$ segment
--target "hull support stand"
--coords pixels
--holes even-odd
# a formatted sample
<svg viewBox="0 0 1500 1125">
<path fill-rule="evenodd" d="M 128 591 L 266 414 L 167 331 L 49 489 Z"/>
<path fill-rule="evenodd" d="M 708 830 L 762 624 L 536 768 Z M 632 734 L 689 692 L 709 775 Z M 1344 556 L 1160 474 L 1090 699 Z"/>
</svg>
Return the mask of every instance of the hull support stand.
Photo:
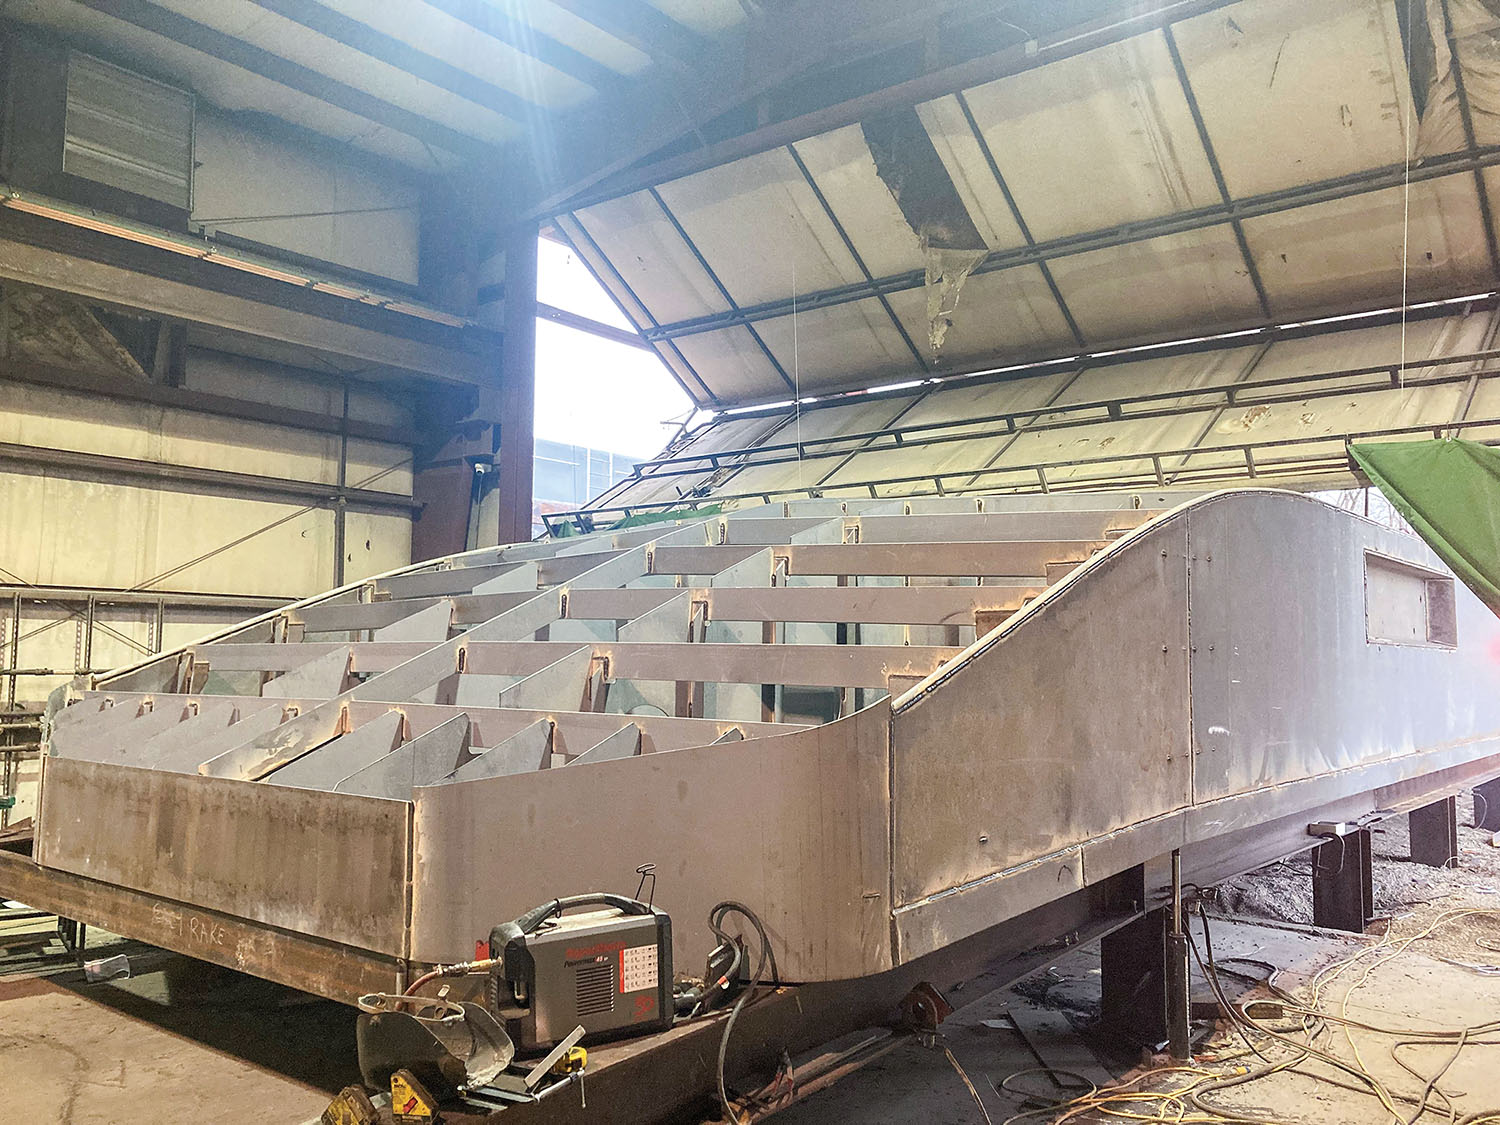
<svg viewBox="0 0 1500 1125">
<path fill-rule="evenodd" d="M 1344 834 L 1336 835 L 1314 849 L 1312 868 L 1314 925 L 1362 934 L 1373 915 L 1373 894 L 1371 864 L 1371 834 L 1368 829 L 1356 828 Z"/>
<path fill-rule="evenodd" d="M 1457 802 L 1456 797 L 1450 796 L 1409 812 L 1410 857 L 1415 862 L 1434 867 L 1458 867 Z"/>
<path fill-rule="evenodd" d="M 1474 822 L 1476 827 L 1482 830 L 1494 832 L 1500 831 L 1500 777 L 1474 786 L 1473 790 L 1474 802 Z"/>
</svg>

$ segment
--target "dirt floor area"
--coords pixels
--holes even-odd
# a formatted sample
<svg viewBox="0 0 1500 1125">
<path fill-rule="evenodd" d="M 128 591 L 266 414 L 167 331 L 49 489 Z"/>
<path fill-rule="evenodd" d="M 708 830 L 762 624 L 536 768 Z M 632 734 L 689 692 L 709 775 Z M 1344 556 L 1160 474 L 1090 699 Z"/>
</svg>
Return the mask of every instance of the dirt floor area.
<svg viewBox="0 0 1500 1125">
<path fill-rule="evenodd" d="M 931 1047 L 908 1040 L 872 1064 L 774 1118 L 789 1125 L 850 1121 L 878 1125 L 991 1123 L 1251 1120 L 1304 1125 L 1373 1125 L 1413 1119 L 1429 1077 L 1437 1072 L 1421 1122 L 1489 1122 L 1473 1115 L 1500 1108 L 1500 853 L 1486 832 L 1460 827 L 1461 868 L 1443 871 L 1414 864 L 1407 857 L 1406 818 L 1393 816 L 1375 836 L 1375 923 L 1366 936 L 1311 929 L 1311 871 L 1305 855 L 1222 885 L 1204 903 L 1222 986 L 1232 1001 L 1272 996 L 1265 979 L 1274 967 L 1274 985 L 1324 1014 L 1311 1045 L 1358 1073 L 1309 1057 L 1267 1033 L 1281 1030 L 1293 1044 L 1310 1042 L 1296 1012 L 1269 1013 L 1247 1039 L 1224 1019 L 1200 1023 L 1193 1070 L 1181 1070 L 1100 1024 L 1098 944 L 1060 949 L 1053 963 L 1010 988 L 992 991 L 937 982 L 957 1009 Z M 127 955 L 132 977 L 92 984 L 40 917 L 0 923 L 0 1068 L 7 1096 L 0 1120 L 67 1125 L 127 1125 L 172 1122 L 296 1125 L 315 1120 L 333 1093 L 357 1078 L 351 1010 L 109 935 L 90 933 L 88 958 Z M 1088 1104 L 1071 1100 L 1089 1088 L 1062 1071 L 1078 1071 L 1097 1087 L 1125 1081 L 1127 1097 Z M 1201 968 L 1194 971 L 1194 1007 L 1211 1012 L 1214 994 Z M 1196 951 L 1207 955 L 1202 916 L 1192 918 Z M 1475 1027 L 1461 1048 L 1451 1033 Z"/>
</svg>

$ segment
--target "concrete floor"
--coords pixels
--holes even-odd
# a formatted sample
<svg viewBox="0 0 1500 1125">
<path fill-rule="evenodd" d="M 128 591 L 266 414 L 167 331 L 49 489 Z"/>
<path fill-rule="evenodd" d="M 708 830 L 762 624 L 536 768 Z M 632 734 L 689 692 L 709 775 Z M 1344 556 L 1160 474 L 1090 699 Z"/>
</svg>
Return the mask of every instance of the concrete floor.
<svg viewBox="0 0 1500 1125">
<path fill-rule="evenodd" d="M 90 984 L 56 942 L 0 978 L 0 1072 L 5 1075 L 5 1106 L 0 1119 L 39 1125 L 127 1125 L 170 1122 L 296 1125 L 317 1117 L 336 1090 L 357 1079 L 352 1011 L 337 1004 L 312 1000 L 274 985 L 106 935 L 90 934 L 89 957 L 101 957 L 125 951 L 138 975 L 130 979 Z"/>
</svg>

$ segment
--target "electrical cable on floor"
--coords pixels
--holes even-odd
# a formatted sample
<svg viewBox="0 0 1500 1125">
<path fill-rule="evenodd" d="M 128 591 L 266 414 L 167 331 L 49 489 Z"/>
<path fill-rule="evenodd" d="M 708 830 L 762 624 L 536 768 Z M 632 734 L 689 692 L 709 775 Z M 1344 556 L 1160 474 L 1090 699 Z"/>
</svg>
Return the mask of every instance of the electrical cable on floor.
<svg viewBox="0 0 1500 1125">
<path fill-rule="evenodd" d="M 997 1091 L 1025 1099 L 1036 1100 L 1043 1100 L 1044 1095 L 1032 1091 L 1018 1090 L 1011 1085 L 1016 1079 L 1035 1074 L 1043 1074 L 1051 1078 L 1055 1085 L 1062 1087 L 1063 1083 L 1058 1081 L 1059 1076 L 1076 1079 L 1080 1084 L 1090 1087 L 1088 1093 L 1067 1098 L 1053 1098 L 1053 1105 L 1061 1105 L 1080 1097 L 1089 1097 L 1099 1092 L 1099 1086 L 1081 1074 L 1066 1069 L 1042 1066 L 1013 1072 L 994 1084 Z"/>
<path fill-rule="evenodd" d="M 1003 1125 L 1046 1117 L 1058 1125 L 1090 1112 L 1158 1125 L 1285 1125 L 1280 1119 L 1226 1107 L 1207 1099 L 1217 1091 L 1246 1086 L 1280 1072 L 1294 1071 L 1319 1083 L 1377 1098 L 1395 1125 L 1413 1125 L 1428 1114 L 1442 1114 L 1451 1125 L 1495 1125 L 1500 1122 L 1500 1109 L 1483 1109 L 1459 1118 L 1453 1100 L 1438 1085 L 1467 1047 L 1500 1044 L 1500 1040 L 1480 1037 L 1500 1030 L 1500 1020 L 1456 1028 L 1417 1029 L 1390 1027 L 1348 1016 L 1349 997 L 1371 974 L 1443 925 L 1471 917 L 1500 917 L 1500 911 L 1473 909 L 1446 910 L 1416 933 L 1397 938 L 1393 925 L 1379 940 L 1319 970 L 1306 987 L 1311 999 L 1301 1000 L 1275 983 L 1280 970 L 1266 961 L 1233 957 L 1220 960 L 1214 956 L 1209 914 L 1200 907 L 1203 924 L 1203 950 L 1189 928 L 1189 947 L 1229 1024 L 1246 1048 L 1214 1061 L 1254 1054 L 1264 1065 L 1217 1072 L 1201 1066 L 1177 1066 L 1148 1071 L 1129 1081 L 1014 1114 Z M 1423 1084 L 1416 1096 L 1393 1091 L 1368 1070 L 1350 1034 L 1352 1028 L 1395 1038 L 1388 1051 L 1396 1065 Z M 1220 974 L 1266 987 L 1286 1019 L 1279 1025 L 1250 1016 L 1248 1009 L 1257 1000 L 1228 1001 Z M 1438 1069 L 1426 1074 L 1399 1057 L 1401 1047 L 1452 1045 Z M 1330 984 L 1362 962 L 1368 962 L 1343 995 L 1337 1013 L 1323 1010 L 1323 996 Z M 1316 1041 L 1336 1025 L 1345 1032 L 1356 1059 L 1351 1063 L 1319 1047 Z M 1169 1074 L 1191 1074 L 1186 1084 L 1159 1092 L 1135 1089 L 1140 1084 Z M 1030 1073 L 1070 1074 L 1044 1067 L 1018 1072 L 996 1084 L 996 1090 L 1036 1100 L 1042 1096 L 1013 1088 L 1012 1079 Z M 1354 1079 L 1352 1083 L 1305 1066 L 1313 1059 Z M 1230 965 L 1252 966 L 1258 973 L 1235 970 Z"/>
<path fill-rule="evenodd" d="M 943 1044 L 942 1049 L 949 1062 L 957 1073 L 967 1088 L 987 1125 L 993 1125 L 992 1120 L 976 1088 L 967 1073 L 947 1045 Z"/>
<path fill-rule="evenodd" d="M 1437 1030 L 1390 1028 L 1348 1018 L 1347 1007 L 1349 995 L 1367 979 L 1370 972 L 1403 952 L 1447 922 L 1478 915 L 1495 915 L 1500 912 L 1479 910 L 1453 910 L 1442 913 L 1420 932 L 1395 940 L 1393 927 L 1377 942 L 1321 970 L 1311 981 L 1312 1001 L 1305 1005 L 1269 979 L 1267 985 L 1285 1010 L 1300 1014 L 1309 1042 L 1300 1044 L 1248 1016 L 1242 1006 L 1227 1009 L 1235 1022 L 1242 1020 L 1251 1028 L 1281 1040 L 1359 1079 L 1363 1085 L 1353 1086 L 1321 1074 L 1311 1075 L 1324 1083 L 1376 1095 L 1395 1123 L 1410 1125 L 1428 1111 L 1428 1104 L 1434 1092 L 1447 1103 L 1448 1097 L 1435 1087 L 1437 1082 L 1457 1058 L 1457 1053 L 1433 1076 L 1423 1076 L 1394 1055 L 1401 1042 L 1390 1048 L 1397 1064 L 1427 1084 L 1420 1098 L 1391 1093 L 1368 1071 L 1348 1029 L 1354 1027 L 1424 1043 L 1460 1042 L 1474 1046 L 1473 1035 L 1500 1029 L 1500 1020 L 1465 1028 Z M 1335 978 L 1370 954 L 1391 948 L 1372 962 L 1344 995 L 1338 1016 L 1318 1008 L 1322 993 Z M 1342 1025 L 1356 1059 L 1353 1066 L 1311 1045 L 1328 1023 Z M 1210 945 L 1205 974 L 1220 997 L 1223 991 L 1217 988 L 1217 973 Z M 1395 1109 L 1396 1101 L 1415 1105 L 1415 1111 L 1408 1116 Z M 1203 913 L 1206 945 L 1211 942 L 1207 913 Z M 1215 1113 L 1218 1107 L 1204 1106 Z"/>
</svg>

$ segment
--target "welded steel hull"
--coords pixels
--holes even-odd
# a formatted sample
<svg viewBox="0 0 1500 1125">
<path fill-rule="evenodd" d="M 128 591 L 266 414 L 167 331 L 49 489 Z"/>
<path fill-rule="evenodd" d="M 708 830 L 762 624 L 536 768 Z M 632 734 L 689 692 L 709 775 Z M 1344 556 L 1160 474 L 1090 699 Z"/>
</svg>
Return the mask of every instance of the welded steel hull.
<svg viewBox="0 0 1500 1125">
<path fill-rule="evenodd" d="M 165 928 L 191 926 L 195 908 L 351 950 L 350 973 L 328 972 L 321 992 L 346 1000 L 368 984 L 368 955 L 393 966 L 466 959 L 493 925 L 557 895 L 634 888 L 638 863 L 657 864 L 656 902 L 672 914 L 677 964 L 696 965 L 711 942 L 704 920 L 714 901 L 740 899 L 766 920 L 784 979 L 810 981 L 863 977 L 903 965 L 1169 852 L 1457 767 L 1500 773 L 1500 625 L 1419 541 L 1296 494 L 1254 490 L 1215 494 L 1168 510 L 1170 497 L 994 498 L 843 506 L 822 502 L 481 553 L 397 574 L 251 623 L 242 631 L 104 678 L 57 715 L 44 775 L 36 859 L 43 867 L 159 896 Z M 202 955 L 276 977 L 242 932 L 207 929 Z"/>
</svg>

